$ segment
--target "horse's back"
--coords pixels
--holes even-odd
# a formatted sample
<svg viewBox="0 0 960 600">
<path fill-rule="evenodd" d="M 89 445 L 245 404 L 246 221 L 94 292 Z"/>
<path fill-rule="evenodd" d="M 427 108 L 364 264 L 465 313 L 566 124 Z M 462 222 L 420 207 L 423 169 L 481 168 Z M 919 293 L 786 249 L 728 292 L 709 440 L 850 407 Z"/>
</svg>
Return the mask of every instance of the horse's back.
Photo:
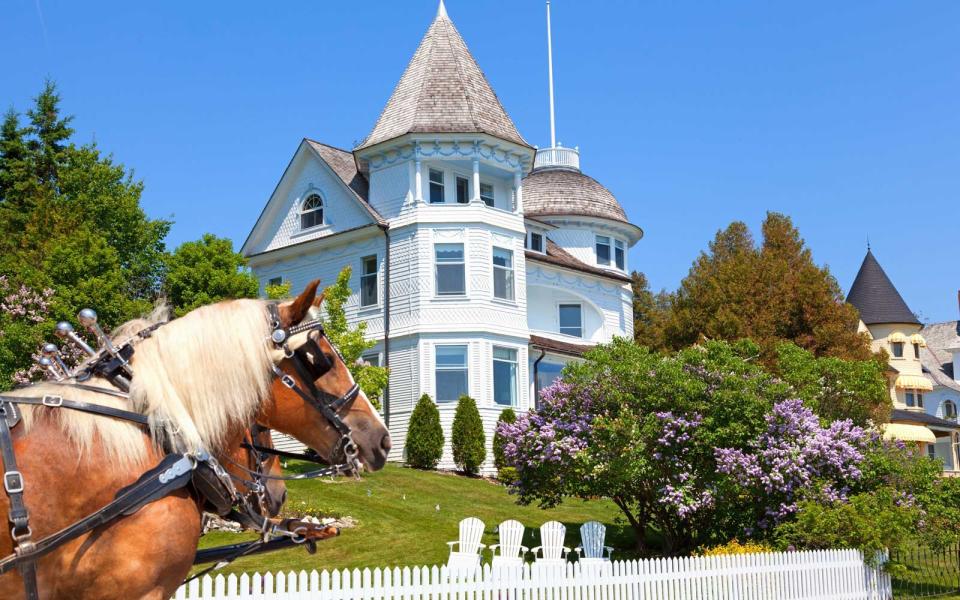
<svg viewBox="0 0 960 600">
<path fill-rule="evenodd" d="M 146 506 L 134 514 L 94 530 L 64 545 L 38 561 L 38 580 L 41 598 L 114 598 L 169 597 L 190 569 L 200 531 L 200 515 L 195 502 L 186 490 L 179 491 Z M 106 456 L 96 445 L 81 456 L 55 423 L 37 421 L 25 436 L 20 427 L 14 428 L 14 445 L 18 468 L 24 475 L 24 497 L 34 541 L 67 527 L 109 503 L 119 489 L 134 482 L 144 472 L 163 458 L 151 448 L 145 465 L 122 465 Z M 14 570 L 0 577 L 0 598 L 23 597 L 23 584 L 19 573 Z M 13 552 L 12 538 L 0 533 L 0 555 L 7 556 Z M 0 513 L 7 514 L 10 499 L 0 493 Z M 150 447 L 149 440 L 144 436 L 145 446 Z"/>
</svg>

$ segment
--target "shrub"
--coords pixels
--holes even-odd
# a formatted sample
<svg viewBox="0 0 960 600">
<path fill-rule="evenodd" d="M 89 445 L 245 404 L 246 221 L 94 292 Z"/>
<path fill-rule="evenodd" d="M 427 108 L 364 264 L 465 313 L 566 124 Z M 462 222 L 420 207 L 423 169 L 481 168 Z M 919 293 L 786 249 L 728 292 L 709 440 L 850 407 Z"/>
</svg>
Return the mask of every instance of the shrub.
<svg viewBox="0 0 960 600">
<path fill-rule="evenodd" d="M 444 440 L 437 407 L 428 394 L 423 394 L 417 404 L 411 416 L 405 446 L 407 464 L 412 467 L 423 469 L 434 469 L 442 456 Z"/>
<path fill-rule="evenodd" d="M 456 410 L 453 424 L 451 441 L 454 461 L 461 471 L 469 475 L 475 475 L 486 457 L 485 438 L 482 421 L 474 399 L 465 395 L 460 397 Z"/>
<path fill-rule="evenodd" d="M 512 408 L 506 408 L 501 413 L 498 419 L 498 425 L 493 440 L 492 446 L 494 462 L 495 467 L 500 470 L 508 466 L 504 453 L 504 446 L 507 440 L 501 431 L 500 423 L 504 423 L 511 424 L 515 423 L 517 418 L 516 414 Z"/>
<path fill-rule="evenodd" d="M 739 542 L 736 538 L 727 543 L 705 548 L 701 548 L 697 554 L 703 556 L 732 555 L 764 553 L 774 551 L 773 547 L 764 542 L 754 541 L 749 540 L 743 543 Z"/>
</svg>

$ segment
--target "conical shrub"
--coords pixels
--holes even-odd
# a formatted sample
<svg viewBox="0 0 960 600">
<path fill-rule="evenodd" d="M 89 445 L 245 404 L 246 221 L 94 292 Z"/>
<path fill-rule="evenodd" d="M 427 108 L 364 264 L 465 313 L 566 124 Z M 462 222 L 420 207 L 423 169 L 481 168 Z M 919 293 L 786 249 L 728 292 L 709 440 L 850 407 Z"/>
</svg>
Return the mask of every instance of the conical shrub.
<svg viewBox="0 0 960 600">
<path fill-rule="evenodd" d="M 438 409 L 428 394 L 423 394 L 417 404 L 411 416 L 406 439 L 405 447 L 406 461 L 409 466 L 421 469 L 434 469 L 442 456 L 444 440 Z"/>
<path fill-rule="evenodd" d="M 452 446 L 454 462 L 460 470 L 469 475 L 475 475 L 486 458 L 485 435 L 481 418 L 474 399 L 465 395 L 460 397 L 455 414 L 452 431 Z"/>
</svg>

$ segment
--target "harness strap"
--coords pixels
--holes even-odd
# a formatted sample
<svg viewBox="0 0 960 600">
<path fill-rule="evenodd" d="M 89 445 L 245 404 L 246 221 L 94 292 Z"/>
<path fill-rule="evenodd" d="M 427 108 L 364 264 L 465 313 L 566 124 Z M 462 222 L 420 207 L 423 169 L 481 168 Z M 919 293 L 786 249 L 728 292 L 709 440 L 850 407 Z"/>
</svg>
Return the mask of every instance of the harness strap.
<svg viewBox="0 0 960 600">
<path fill-rule="evenodd" d="M 42 406 L 53 408 L 65 408 L 98 415 L 121 419 L 141 425 L 149 425 L 149 420 L 147 416 L 134 412 L 92 403 L 67 399 L 57 395 L 48 395 L 41 397 L 24 397 L 4 396 L 0 395 L 0 403 L 23 404 Z"/>
<path fill-rule="evenodd" d="M 35 569 L 35 561 L 65 543 L 120 517 L 131 513 L 135 507 L 141 507 L 187 485 L 196 463 L 194 458 L 183 455 L 168 455 L 155 467 L 146 473 L 136 482 L 120 491 L 115 499 L 97 511 L 69 526 L 39 540 L 26 549 L 18 547 L 17 553 L 0 560 L 0 574 L 6 573 L 14 567 Z"/>
<path fill-rule="evenodd" d="M 9 500 L 10 506 L 8 516 L 15 553 L 8 558 L 17 560 L 32 553 L 36 546 L 31 540 L 32 533 L 29 526 L 29 515 L 23 498 L 24 482 L 23 477 L 18 469 L 13 446 L 12 436 L 5 417 L 5 411 L 9 405 L 0 400 L 0 411 L 4 411 L 4 417 L 0 419 L 0 457 L 3 463 L 3 485 Z M 19 565 L 27 600 L 39 600 L 35 561 L 27 560 Z"/>
</svg>

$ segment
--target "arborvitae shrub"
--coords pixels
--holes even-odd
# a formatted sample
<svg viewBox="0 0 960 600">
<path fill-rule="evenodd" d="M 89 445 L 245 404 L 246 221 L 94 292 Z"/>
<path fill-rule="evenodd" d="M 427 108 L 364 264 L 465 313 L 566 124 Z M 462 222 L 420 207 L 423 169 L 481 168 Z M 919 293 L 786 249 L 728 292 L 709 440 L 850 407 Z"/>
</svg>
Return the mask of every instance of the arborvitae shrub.
<svg viewBox="0 0 960 600">
<path fill-rule="evenodd" d="M 423 394 L 417 404 L 411 416 L 405 444 L 406 461 L 409 466 L 422 469 L 434 469 L 442 456 L 444 440 L 437 407 L 428 394 Z"/>
<path fill-rule="evenodd" d="M 474 399 L 465 395 L 460 397 L 455 414 L 452 431 L 452 446 L 454 462 L 465 474 L 475 475 L 486 457 L 485 438 L 482 421 Z"/>
<path fill-rule="evenodd" d="M 494 462 L 495 467 L 500 470 L 507 466 L 504 454 L 504 447 L 507 441 L 499 432 L 499 426 L 493 438 L 492 446 Z M 513 408 L 506 408 L 501 413 L 498 419 L 498 423 L 515 423 L 517 418 Z"/>
</svg>

